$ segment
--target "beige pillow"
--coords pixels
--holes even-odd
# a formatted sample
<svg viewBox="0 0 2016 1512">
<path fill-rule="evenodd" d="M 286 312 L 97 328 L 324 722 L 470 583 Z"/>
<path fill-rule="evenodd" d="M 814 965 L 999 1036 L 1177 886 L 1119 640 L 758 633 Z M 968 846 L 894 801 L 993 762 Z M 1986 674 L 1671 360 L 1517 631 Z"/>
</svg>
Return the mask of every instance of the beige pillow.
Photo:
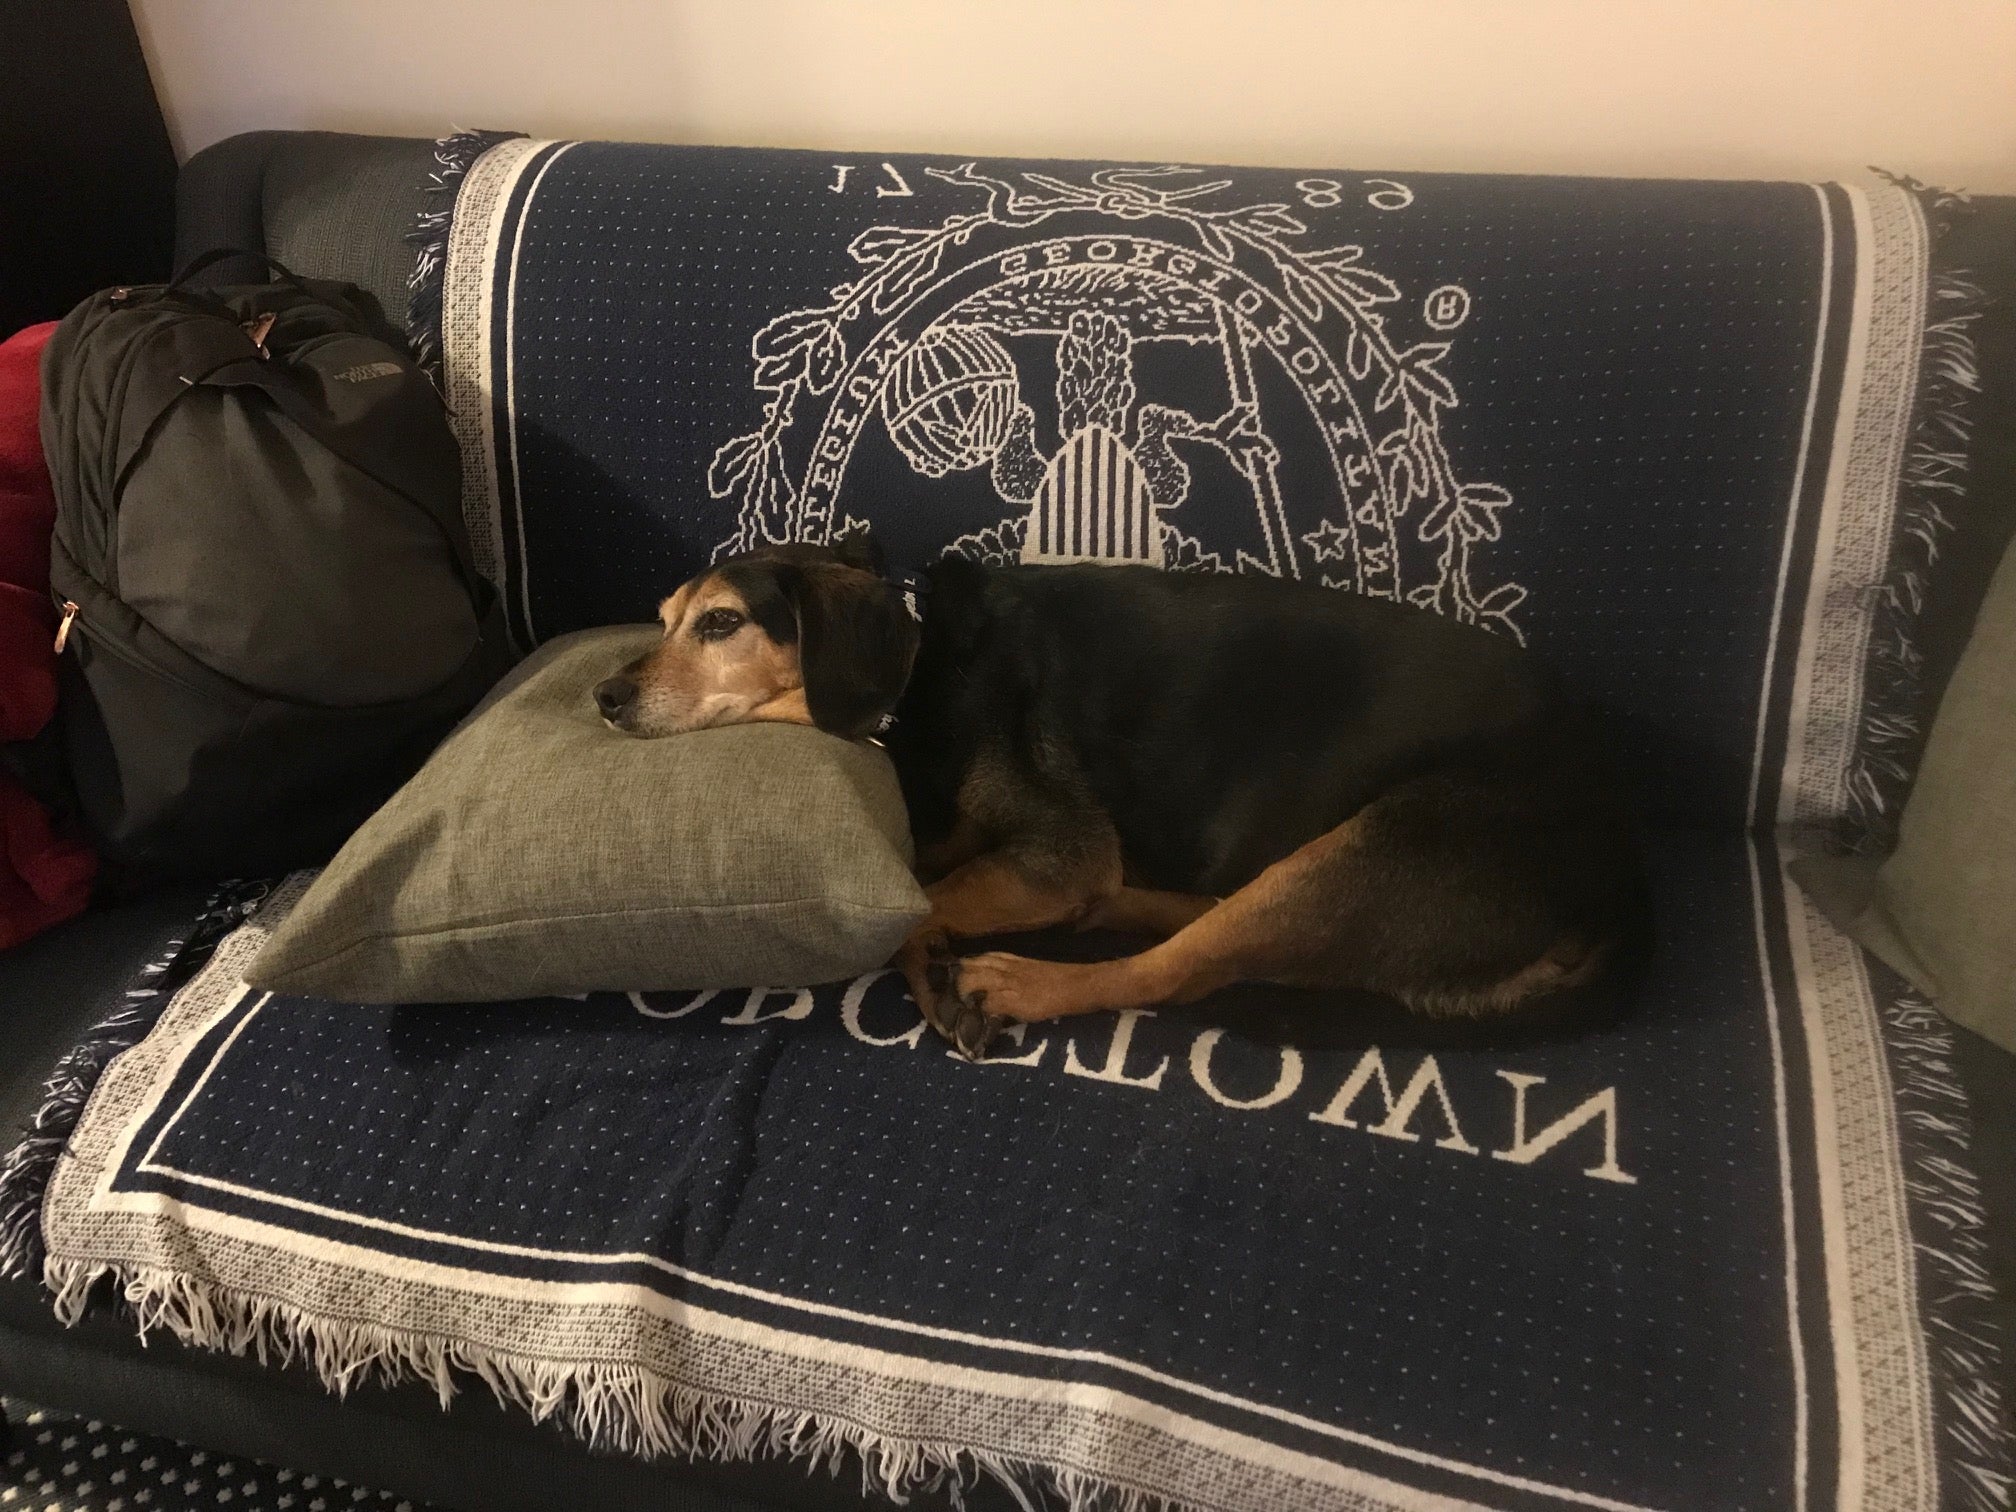
<svg viewBox="0 0 2016 1512">
<path fill-rule="evenodd" d="M 1913 793 L 1902 815 L 1898 848 L 1878 872 L 1874 907 L 1923 965 L 1941 1009 L 1957 1021 L 2016 1052 L 2016 548 L 2010 549 L 1999 567 L 1969 642 L 1941 702 Z"/>
<path fill-rule="evenodd" d="M 2016 1053 L 2016 547 L 2010 548 L 1998 569 L 1969 641 L 1944 694 L 1911 795 L 1901 816 L 1898 847 L 1878 869 L 1852 859 L 1795 862 L 1794 871 L 1827 913 L 1853 937 L 1927 992 L 1949 1017 Z"/>
<path fill-rule="evenodd" d="M 799 726 L 756 724 L 645 741 L 606 728 L 588 691 L 655 642 L 657 627 L 622 627 L 567 636 L 540 649 L 440 747 L 424 768 L 355 834 L 288 914 L 247 975 L 255 987 L 360 1002 L 482 1001 L 606 990 L 657 990 L 805 984 L 843 978 L 884 964 L 928 906 L 909 869 L 908 821 L 894 771 L 883 750 Z"/>
</svg>

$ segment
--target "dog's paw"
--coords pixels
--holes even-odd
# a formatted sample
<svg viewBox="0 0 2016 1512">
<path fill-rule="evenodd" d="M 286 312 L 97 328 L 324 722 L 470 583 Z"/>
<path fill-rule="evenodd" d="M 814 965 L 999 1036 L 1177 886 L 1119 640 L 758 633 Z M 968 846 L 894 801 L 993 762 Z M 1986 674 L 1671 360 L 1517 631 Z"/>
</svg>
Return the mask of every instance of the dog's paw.
<svg viewBox="0 0 2016 1512">
<path fill-rule="evenodd" d="M 960 983 L 960 968 L 954 965 L 949 991 L 937 1001 L 936 1030 L 952 1043 L 952 1047 L 970 1060 L 982 1060 L 1008 1021 L 988 1012 L 988 993 L 967 991 Z"/>
<path fill-rule="evenodd" d="M 1002 953 L 988 953 L 960 959 L 956 978 L 963 996 L 982 1002 L 997 1021 L 1039 1022 L 1108 1005 L 1103 994 L 1111 971 L 1104 963 L 1057 962 Z"/>
<path fill-rule="evenodd" d="M 933 932 L 912 938 L 898 958 L 910 987 L 912 996 L 929 1026 L 958 1053 L 969 1060 L 980 1060 L 1002 1029 L 1003 1021 L 986 1009 L 985 995 L 964 990 L 960 978 L 962 964 L 944 935 Z"/>
</svg>

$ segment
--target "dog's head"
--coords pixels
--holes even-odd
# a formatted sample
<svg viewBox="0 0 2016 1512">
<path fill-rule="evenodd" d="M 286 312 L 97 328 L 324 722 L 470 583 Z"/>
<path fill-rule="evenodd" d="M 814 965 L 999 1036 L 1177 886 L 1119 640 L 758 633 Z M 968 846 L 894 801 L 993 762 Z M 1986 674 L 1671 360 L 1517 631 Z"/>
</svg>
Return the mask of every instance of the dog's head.
<svg viewBox="0 0 2016 1512">
<path fill-rule="evenodd" d="M 850 739 L 872 734 L 903 692 L 918 646 L 918 632 L 899 591 L 883 575 L 880 551 L 864 531 L 829 546 L 791 545 L 769 547 L 723 561 L 682 586 L 659 607 L 665 635 L 657 647 L 593 689 L 595 704 L 611 727 L 640 736 L 659 736 L 732 724 L 767 721 L 807 724 Z"/>
</svg>

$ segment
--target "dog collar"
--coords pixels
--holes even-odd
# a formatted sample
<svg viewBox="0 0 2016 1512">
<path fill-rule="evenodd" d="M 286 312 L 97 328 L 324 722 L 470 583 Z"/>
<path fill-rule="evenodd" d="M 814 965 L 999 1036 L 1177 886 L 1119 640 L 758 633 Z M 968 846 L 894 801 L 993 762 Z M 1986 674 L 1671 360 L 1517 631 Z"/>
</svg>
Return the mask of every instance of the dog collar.
<svg viewBox="0 0 2016 1512">
<path fill-rule="evenodd" d="M 930 592 L 930 580 L 920 573 L 902 573 L 894 576 L 892 581 L 901 594 L 906 611 L 913 620 L 921 625 L 924 618 L 924 608 Z M 869 739 L 871 743 L 882 744 L 880 737 L 889 733 L 898 721 L 892 711 L 882 716 Z"/>
</svg>

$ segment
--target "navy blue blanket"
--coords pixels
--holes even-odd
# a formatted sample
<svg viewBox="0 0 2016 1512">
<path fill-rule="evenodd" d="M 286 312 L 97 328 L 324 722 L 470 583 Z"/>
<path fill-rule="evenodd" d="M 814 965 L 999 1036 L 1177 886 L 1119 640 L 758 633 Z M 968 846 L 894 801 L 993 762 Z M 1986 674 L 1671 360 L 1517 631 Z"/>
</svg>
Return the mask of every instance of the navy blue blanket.
<svg viewBox="0 0 2016 1512">
<path fill-rule="evenodd" d="M 1752 814 L 1753 773 L 1783 769 L 1782 730 L 1758 762 L 1759 678 L 1797 670 L 1774 650 L 1811 590 L 1886 583 L 1902 462 L 1915 417 L 1929 280 L 1923 218 L 1903 192 L 1792 184 L 1671 183 L 999 164 L 519 141 L 492 150 L 464 191 L 441 305 L 449 394 L 462 426 L 471 532 L 526 645 L 593 624 L 651 619 L 664 593 L 715 554 L 769 540 L 826 538 L 851 516 L 871 520 L 898 566 L 915 567 L 949 548 L 993 559 L 1139 558 L 1182 569 L 1265 571 L 1423 604 L 1528 640 L 1614 713 L 1660 817 L 1733 829 Z M 1845 812 L 1857 782 L 1807 795 L 1802 820 Z M 1854 742 L 1856 707 L 1842 699 L 1818 739 Z M 1836 650 L 1860 675 L 1871 622 L 1862 618 Z"/>
<path fill-rule="evenodd" d="M 463 441 L 471 527 L 525 641 L 633 617 L 717 552 L 870 520 L 906 564 L 952 549 L 1005 560 L 1101 557 L 1292 575 L 1418 603 L 1528 640 L 1623 722 L 1656 814 L 1657 959 L 1618 1026 L 1547 1044 L 1438 1045 L 1372 1001 L 1237 988 L 1182 1013 L 1104 1015 L 1027 1030 L 973 1067 L 928 1035 L 894 974 L 819 987 L 392 1010 L 263 996 L 237 979 L 299 880 L 238 934 L 100 1085 L 43 1208 L 48 1278 L 68 1314 L 109 1274 L 149 1324 L 222 1348 L 307 1355 L 335 1387 L 376 1371 L 468 1380 L 632 1452 L 852 1456 L 893 1494 L 982 1472 L 1079 1507 L 1901 1509 L 2002 1506 L 2008 1491 L 1994 1348 L 1981 1329 L 1980 1211 L 1939 1019 L 1823 921 L 1786 878 L 1780 827 L 1879 830 L 1909 779 L 1911 597 L 1944 526 L 1925 504 L 1921 427 L 1942 412 L 1930 238 L 1917 201 L 1889 186 L 1657 185 L 849 158 L 507 141 L 465 164 L 444 253 L 439 351 Z"/>
</svg>

